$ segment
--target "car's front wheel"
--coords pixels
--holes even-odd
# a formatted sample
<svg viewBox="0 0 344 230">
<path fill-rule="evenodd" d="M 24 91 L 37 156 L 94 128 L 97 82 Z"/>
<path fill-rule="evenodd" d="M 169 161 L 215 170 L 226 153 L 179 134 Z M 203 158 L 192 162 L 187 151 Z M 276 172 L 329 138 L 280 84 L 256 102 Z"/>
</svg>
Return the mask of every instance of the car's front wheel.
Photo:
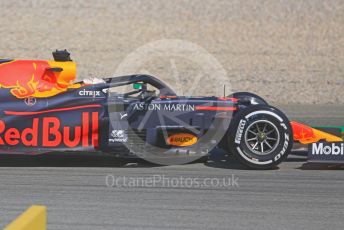
<svg viewBox="0 0 344 230">
<path fill-rule="evenodd" d="M 229 129 L 228 142 L 230 151 L 244 164 L 252 168 L 259 169 L 265 169 L 274 168 L 286 158 L 292 147 L 293 141 L 292 130 L 288 119 L 282 112 L 275 108 L 267 105 L 254 105 L 256 106 L 251 106 L 238 113 L 233 120 Z"/>
</svg>

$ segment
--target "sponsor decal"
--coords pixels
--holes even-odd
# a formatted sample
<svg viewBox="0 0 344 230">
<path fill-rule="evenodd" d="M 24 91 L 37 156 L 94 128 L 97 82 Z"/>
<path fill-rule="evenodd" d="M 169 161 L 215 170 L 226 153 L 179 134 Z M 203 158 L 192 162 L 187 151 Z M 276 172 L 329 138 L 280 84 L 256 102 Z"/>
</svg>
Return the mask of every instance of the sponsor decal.
<svg viewBox="0 0 344 230">
<path fill-rule="evenodd" d="M 166 143 L 170 145 L 183 147 L 186 146 L 190 146 L 194 144 L 198 141 L 198 139 L 195 135 L 187 133 L 178 133 L 172 135 L 167 138 Z"/>
<path fill-rule="evenodd" d="M 32 118 L 30 126 L 23 129 L 19 129 L 15 127 L 10 127 L 2 120 L 0 120 L 0 146 L 10 146 L 23 145 L 29 147 L 58 147 L 62 145 L 72 148 L 78 146 L 87 147 L 92 146 L 97 147 L 99 138 L 98 129 L 98 124 L 99 116 L 98 112 L 82 112 L 81 117 L 81 124 L 76 126 L 62 126 L 60 118 L 53 116 L 49 116 L 41 118 Z M 91 137 L 91 141 L 89 141 L 89 137 Z M 26 121 L 30 123 L 30 120 Z"/>
<path fill-rule="evenodd" d="M 320 161 L 337 163 L 340 162 L 344 162 L 344 142 L 319 142 L 315 143 L 309 144 L 308 151 L 308 160 L 311 161 Z"/>
<path fill-rule="evenodd" d="M 194 105 L 186 104 L 157 104 L 153 103 L 151 104 L 147 104 L 143 102 L 144 103 L 136 103 L 134 106 L 134 110 L 139 110 L 158 111 L 162 110 L 166 111 L 195 111 L 195 107 Z"/>
<path fill-rule="evenodd" d="M 25 98 L 24 101 L 27 106 L 34 106 L 35 105 L 37 101 L 36 98 L 32 97 L 27 97 L 29 98 Z"/>
<path fill-rule="evenodd" d="M 344 143 L 336 143 L 326 144 L 322 142 L 318 143 L 314 143 L 312 144 L 311 153 L 313 155 L 344 155 Z"/>
<path fill-rule="evenodd" d="M 128 141 L 128 136 L 125 130 L 112 130 L 111 135 L 112 138 L 109 139 L 109 142 L 112 143 L 117 142 L 124 143 Z"/>
<path fill-rule="evenodd" d="M 239 124 L 236 134 L 235 139 L 235 143 L 240 144 L 241 142 L 242 137 L 243 133 L 245 127 L 247 122 L 246 121 L 246 120 L 241 119 L 239 123 Z"/>
<path fill-rule="evenodd" d="M 89 96 L 94 97 L 101 96 L 101 91 L 97 91 L 82 89 L 84 90 L 81 90 L 77 93 L 81 96 Z"/>
</svg>

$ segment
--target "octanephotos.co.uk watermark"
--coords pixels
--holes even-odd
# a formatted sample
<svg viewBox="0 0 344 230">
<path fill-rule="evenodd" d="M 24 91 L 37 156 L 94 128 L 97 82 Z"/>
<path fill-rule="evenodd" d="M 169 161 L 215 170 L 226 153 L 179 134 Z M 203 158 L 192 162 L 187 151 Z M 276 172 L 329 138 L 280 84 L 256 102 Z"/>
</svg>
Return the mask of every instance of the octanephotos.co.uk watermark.
<svg viewBox="0 0 344 230">
<path fill-rule="evenodd" d="M 122 188 L 120 187 L 135 188 L 141 187 L 148 188 L 160 187 L 167 188 L 236 188 L 240 187 L 239 182 L 239 178 L 233 174 L 226 177 L 189 177 L 183 176 L 171 177 L 164 175 L 155 175 L 143 177 L 137 177 L 119 176 L 111 174 L 107 174 L 105 178 L 105 183 L 107 187 L 112 188 Z"/>
</svg>

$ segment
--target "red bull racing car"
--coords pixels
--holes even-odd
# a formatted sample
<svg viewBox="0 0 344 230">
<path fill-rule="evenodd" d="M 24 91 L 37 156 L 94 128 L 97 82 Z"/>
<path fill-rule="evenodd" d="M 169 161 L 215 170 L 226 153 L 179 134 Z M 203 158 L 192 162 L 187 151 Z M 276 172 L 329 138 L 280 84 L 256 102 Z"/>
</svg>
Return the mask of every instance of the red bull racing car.
<svg viewBox="0 0 344 230">
<path fill-rule="evenodd" d="M 133 75 L 102 79 L 95 82 L 84 81 L 74 82 L 76 75 L 76 64 L 71 60 L 68 51 L 57 51 L 53 53 L 54 61 L 36 60 L 16 60 L 0 59 L 0 149 L 2 153 L 36 154 L 60 151 L 102 152 L 123 158 L 142 158 L 162 164 L 182 164 L 206 155 L 214 148 L 221 148 L 234 155 L 244 164 L 252 168 L 265 169 L 274 167 L 284 160 L 290 152 L 295 141 L 305 144 L 313 143 L 318 144 L 311 148 L 315 155 L 328 155 L 328 142 L 335 143 L 335 148 L 342 139 L 334 135 L 320 131 L 296 122 L 292 122 L 280 111 L 255 94 L 242 92 L 223 97 L 214 97 L 178 96 L 168 85 L 153 76 L 145 75 Z M 132 89 L 120 94 L 116 88 L 131 85 Z"/>
</svg>

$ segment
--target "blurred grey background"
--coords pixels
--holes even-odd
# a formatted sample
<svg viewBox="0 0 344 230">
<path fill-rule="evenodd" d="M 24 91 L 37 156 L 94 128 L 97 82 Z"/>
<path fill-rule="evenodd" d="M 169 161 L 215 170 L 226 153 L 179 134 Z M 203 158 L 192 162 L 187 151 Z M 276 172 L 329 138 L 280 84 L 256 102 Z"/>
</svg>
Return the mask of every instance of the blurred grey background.
<svg viewBox="0 0 344 230">
<path fill-rule="evenodd" d="M 129 53 L 150 42 L 162 39 L 180 39 L 194 43 L 204 48 L 217 59 L 227 72 L 227 79 L 233 91 L 250 91 L 258 93 L 270 102 L 280 104 L 330 104 L 344 103 L 344 0 L 323 1 L 319 0 L 270 0 L 262 1 L 250 0 L 242 1 L 238 0 L 208 1 L 194 0 L 188 1 L 178 0 L 172 1 L 150 0 L 146 1 L 130 0 L 100 0 L 96 1 L 86 0 L 69 0 L 49 1 L 37 0 L 15 1 L 0 0 L 0 57 L 5 58 L 51 58 L 51 51 L 57 48 L 67 48 L 72 54 L 72 58 L 77 61 L 79 78 L 92 77 L 104 77 L 113 75 L 117 67 Z M 169 69 L 170 63 L 159 60 L 150 60 L 148 72 L 168 81 L 173 73 Z M 197 68 L 192 68 L 186 63 L 177 60 L 176 65 L 183 79 L 193 79 L 197 73 Z M 200 95 L 209 91 L 209 80 L 220 85 L 225 84 L 217 81 L 217 76 L 206 76 L 199 84 L 199 91 L 193 94 Z"/>
</svg>

